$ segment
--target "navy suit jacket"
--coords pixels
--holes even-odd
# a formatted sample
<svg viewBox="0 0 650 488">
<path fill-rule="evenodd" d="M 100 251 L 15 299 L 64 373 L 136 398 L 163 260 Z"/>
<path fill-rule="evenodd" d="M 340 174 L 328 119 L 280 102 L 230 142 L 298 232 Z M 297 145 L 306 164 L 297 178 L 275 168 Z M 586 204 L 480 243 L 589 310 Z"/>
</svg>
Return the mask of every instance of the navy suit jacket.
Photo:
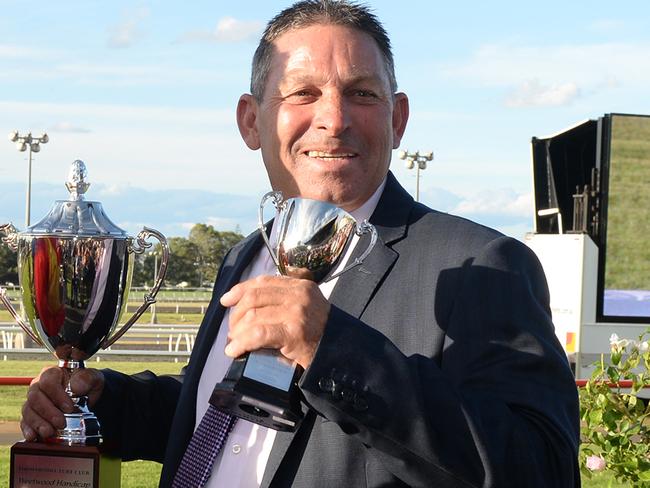
<svg viewBox="0 0 650 488">
<path fill-rule="evenodd" d="M 571 371 L 553 331 L 546 280 L 534 254 L 518 241 L 461 218 L 434 211 L 414 201 L 389 172 L 386 188 L 371 219 L 379 234 L 378 243 L 363 263 L 340 277 L 330 298 L 331 312 L 314 360 L 299 382 L 307 415 L 297 433 L 278 433 L 263 479 L 263 487 L 517 487 L 580 487 L 577 459 L 579 432 L 577 391 Z M 169 487 L 194 428 L 196 392 L 203 365 L 216 336 L 224 313 L 218 298 L 235 284 L 262 244 L 257 232 L 234 247 L 225 258 L 216 281 L 213 298 L 199 332 L 189 364 L 180 377 L 156 376 L 148 372 L 130 377 L 106 370 L 106 390 L 96 407 L 107 441 L 125 459 L 141 458 L 165 461 L 159 486 Z M 355 251 L 364 249 L 363 239 Z"/>
</svg>

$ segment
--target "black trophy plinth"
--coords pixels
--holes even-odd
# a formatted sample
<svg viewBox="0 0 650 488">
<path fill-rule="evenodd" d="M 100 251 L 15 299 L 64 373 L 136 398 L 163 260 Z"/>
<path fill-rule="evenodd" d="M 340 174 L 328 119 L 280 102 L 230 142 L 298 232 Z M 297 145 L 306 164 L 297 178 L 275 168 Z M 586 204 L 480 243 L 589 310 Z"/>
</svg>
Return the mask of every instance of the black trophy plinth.
<svg viewBox="0 0 650 488">
<path fill-rule="evenodd" d="M 220 410 L 249 421 L 275 430 L 292 432 L 297 429 L 303 416 L 300 404 L 300 392 L 296 384 L 302 373 L 302 367 L 290 364 L 277 351 L 262 350 L 246 354 L 234 360 L 222 381 L 216 385 L 209 402 Z"/>
</svg>

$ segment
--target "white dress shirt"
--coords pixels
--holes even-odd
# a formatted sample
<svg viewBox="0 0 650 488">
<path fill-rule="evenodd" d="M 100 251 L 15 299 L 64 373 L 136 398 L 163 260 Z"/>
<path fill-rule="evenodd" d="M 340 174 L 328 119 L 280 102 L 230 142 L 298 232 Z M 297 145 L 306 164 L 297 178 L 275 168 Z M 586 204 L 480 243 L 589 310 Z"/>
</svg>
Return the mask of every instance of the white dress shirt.
<svg viewBox="0 0 650 488">
<path fill-rule="evenodd" d="M 277 431 L 240 419 L 235 425 L 221 451 L 215 461 L 212 475 L 205 486 L 209 488 L 227 487 L 256 488 L 260 486 Z M 217 338 L 214 343 L 205 364 L 198 386 L 195 429 L 207 410 L 210 397 L 215 385 L 224 377 L 232 361 L 224 352 L 227 337 L 229 314 L 229 309 L 224 315 Z M 240 282 L 262 275 L 277 275 L 276 268 L 267 249 L 264 245 L 242 274 Z M 376 207 L 385 185 L 385 179 L 369 200 L 350 214 L 359 222 L 370 218 Z M 360 237 L 353 235 L 351 243 L 336 270 L 343 269 Z M 335 278 L 318 286 L 325 298 L 329 297 L 338 279 Z"/>
</svg>

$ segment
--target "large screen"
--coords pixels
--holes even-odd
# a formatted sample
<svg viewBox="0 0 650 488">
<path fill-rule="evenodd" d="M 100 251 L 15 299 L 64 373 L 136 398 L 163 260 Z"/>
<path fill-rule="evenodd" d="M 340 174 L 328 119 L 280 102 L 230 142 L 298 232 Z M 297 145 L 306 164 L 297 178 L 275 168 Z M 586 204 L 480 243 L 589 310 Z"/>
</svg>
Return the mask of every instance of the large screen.
<svg viewBox="0 0 650 488">
<path fill-rule="evenodd" d="M 612 319 L 650 318 L 650 116 L 611 114 L 606 129 L 607 135 L 604 150 L 603 206 L 605 227 L 601 247 L 601 300 L 600 320 Z"/>
</svg>

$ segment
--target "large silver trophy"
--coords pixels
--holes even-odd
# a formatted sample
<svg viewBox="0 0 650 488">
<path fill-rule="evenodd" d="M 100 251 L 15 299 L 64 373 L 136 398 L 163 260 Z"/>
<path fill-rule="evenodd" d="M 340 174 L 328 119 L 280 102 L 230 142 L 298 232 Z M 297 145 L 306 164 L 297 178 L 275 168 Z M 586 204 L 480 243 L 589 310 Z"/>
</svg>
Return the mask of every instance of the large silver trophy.
<svg viewBox="0 0 650 488">
<path fill-rule="evenodd" d="M 266 245 L 280 274 L 314 281 L 319 283 L 334 279 L 363 261 L 374 247 L 377 237 L 375 228 L 366 221 L 359 223 L 347 212 L 332 204 L 311 199 L 295 198 L 284 200 L 281 192 L 269 192 L 262 199 L 259 210 L 259 226 Z M 276 430 L 295 431 L 302 418 L 297 382 L 302 372 L 301 368 L 287 359 L 276 350 L 264 349 L 247 354 L 235 359 L 221 382 L 217 384 L 209 401 L 218 408 L 234 415 Z M 336 270 L 353 234 L 360 236 L 370 232 L 370 241 L 364 252 L 341 270 Z M 269 240 L 265 231 L 263 209 L 271 199 L 277 211 L 274 233 Z"/>
<path fill-rule="evenodd" d="M 2 240 L 18 253 L 18 268 L 22 306 L 27 323 L 11 304 L 4 289 L 0 288 L 0 299 L 16 321 L 33 340 L 53 353 L 59 361 L 59 367 L 66 369 L 70 376 L 84 366 L 84 362 L 101 348 L 107 348 L 121 337 L 153 302 L 164 278 L 169 257 L 169 249 L 165 237 L 157 231 L 145 227 L 134 240 L 110 221 L 99 202 L 85 201 L 84 194 L 89 186 L 86 168 L 82 161 L 77 160 L 72 165 L 66 185 L 70 193 L 69 200 L 56 201 L 47 216 L 24 231 L 19 233 L 10 223 L 0 226 L 6 236 Z M 135 256 L 153 245 L 145 240 L 152 236 L 160 242 L 163 254 L 156 282 L 132 317 L 118 329 L 119 318 L 126 309 Z M 68 383 L 67 390 L 75 405 L 73 413 L 65 414 L 67 425 L 46 442 L 71 446 L 101 444 L 100 427 L 96 417 L 88 408 L 86 396 L 73 396 Z"/>
</svg>

